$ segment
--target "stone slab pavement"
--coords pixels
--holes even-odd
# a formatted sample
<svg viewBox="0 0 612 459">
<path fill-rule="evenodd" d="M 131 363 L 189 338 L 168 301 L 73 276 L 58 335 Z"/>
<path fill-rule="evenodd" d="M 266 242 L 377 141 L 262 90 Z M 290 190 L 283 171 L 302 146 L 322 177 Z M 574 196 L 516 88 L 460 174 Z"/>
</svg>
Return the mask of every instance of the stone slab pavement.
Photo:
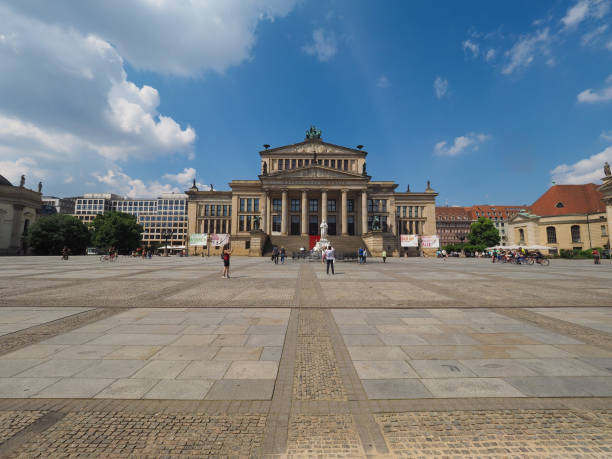
<svg viewBox="0 0 612 459">
<path fill-rule="evenodd" d="M 265 259 L 234 257 L 231 279 L 220 279 L 221 267 L 217 258 L 158 258 L 150 260 L 123 258 L 113 264 L 86 257 L 73 257 L 68 262 L 46 257 L 15 257 L 0 266 L 0 457 L 72 456 L 97 457 L 249 457 L 409 457 L 434 456 L 609 457 L 612 453 L 612 313 L 609 282 L 612 264 L 593 265 L 580 261 L 554 260 L 550 268 L 497 265 L 483 260 L 369 259 L 367 265 L 338 262 L 335 276 L 325 274 L 321 263 L 298 262 L 275 266 Z"/>
</svg>

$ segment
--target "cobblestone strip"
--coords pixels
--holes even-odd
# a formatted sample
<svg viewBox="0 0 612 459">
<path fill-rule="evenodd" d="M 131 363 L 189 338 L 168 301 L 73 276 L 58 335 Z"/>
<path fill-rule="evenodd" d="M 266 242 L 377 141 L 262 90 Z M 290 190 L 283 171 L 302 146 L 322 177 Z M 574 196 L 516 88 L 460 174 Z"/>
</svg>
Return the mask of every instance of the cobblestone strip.
<svg viewBox="0 0 612 459">
<path fill-rule="evenodd" d="M 350 458 L 363 457 L 364 453 L 359 437 L 353 428 L 353 420 L 350 414 L 335 414 L 337 415 L 315 416 L 296 415 L 291 418 L 286 458 L 299 457 L 323 457 Z"/>
<path fill-rule="evenodd" d="M 327 329 L 325 321 L 326 316 L 323 310 L 301 309 L 299 313 L 299 323 L 293 387 L 293 395 L 296 400 L 348 400 L 338 371 L 336 358 Z"/>
<path fill-rule="evenodd" d="M 420 412 L 410 413 L 378 414 L 376 419 L 383 431 L 392 453 L 396 457 L 474 457 L 495 456 L 512 457 L 610 457 L 612 453 L 612 430 L 604 423 L 586 419 L 569 410 L 490 410 L 486 411 Z M 610 419 L 610 412 L 597 412 L 597 416 Z"/>
<path fill-rule="evenodd" d="M 30 439 L 2 457 L 36 457 L 40 456 L 55 457 L 121 458 L 130 457 L 257 457 L 261 456 L 262 439 L 266 420 L 266 415 L 245 414 L 212 416 L 200 414 L 178 414 L 166 413 L 144 414 L 117 412 L 72 412 L 45 430 L 42 434 Z"/>
<path fill-rule="evenodd" d="M 512 318 L 530 322 L 537 325 L 571 337 L 592 345 L 601 346 L 612 349 L 612 335 L 601 331 L 553 318 L 524 309 L 516 308 L 495 309 L 495 311 Z"/>
<path fill-rule="evenodd" d="M 0 337 L 0 355 L 2 355 L 36 343 L 83 326 L 90 323 L 98 321 L 127 310 L 124 308 L 99 308 L 75 314 L 49 322 L 31 327 L 17 332 L 6 335 Z"/>
<path fill-rule="evenodd" d="M 266 423 L 263 444 L 263 453 L 267 455 L 275 455 L 284 454 L 287 447 L 288 429 L 292 400 L 292 391 L 296 349 L 297 344 L 298 310 L 292 309 L 290 315 L 282 353 L 269 412 Z"/>
<path fill-rule="evenodd" d="M 7 440 L 20 432 L 42 417 L 46 413 L 42 411 L 28 411 L 14 410 L 12 411 L 6 411 L 0 412 L 0 444 L 4 443 Z"/>
</svg>

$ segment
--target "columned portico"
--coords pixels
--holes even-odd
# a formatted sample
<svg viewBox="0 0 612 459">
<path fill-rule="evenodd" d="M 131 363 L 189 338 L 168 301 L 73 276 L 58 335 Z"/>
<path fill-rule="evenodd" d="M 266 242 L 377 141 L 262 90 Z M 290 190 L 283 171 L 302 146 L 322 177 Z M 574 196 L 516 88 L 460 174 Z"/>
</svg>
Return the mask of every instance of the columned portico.
<svg viewBox="0 0 612 459">
<path fill-rule="evenodd" d="M 288 193 L 287 189 L 282 189 L 281 216 L 281 235 L 288 235 L 287 225 L 288 221 L 288 198 L 287 200 Z"/>
<path fill-rule="evenodd" d="M 321 221 L 326 221 L 327 223 L 328 217 L 328 209 L 327 190 L 325 189 L 321 191 Z"/>
<path fill-rule="evenodd" d="M 361 233 L 363 234 L 367 233 L 368 229 L 367 198 L 367 191 L 363 190 L 361 194 L 361 228 L 362 226 Z"/>
<path fill-rule="evenodd" d="M 348 193 L 348 189 L 342 189 L 341 192 L 341 234 L 344 236 L 348 235 L 348 199 L 347 197 Z"/>
<path fill-rule="evenodd" d="M 308 194 L 307 190 L 302 190 L 301 195 L 301 236 L 307 236 L 308 234 Z"/>
</svg>

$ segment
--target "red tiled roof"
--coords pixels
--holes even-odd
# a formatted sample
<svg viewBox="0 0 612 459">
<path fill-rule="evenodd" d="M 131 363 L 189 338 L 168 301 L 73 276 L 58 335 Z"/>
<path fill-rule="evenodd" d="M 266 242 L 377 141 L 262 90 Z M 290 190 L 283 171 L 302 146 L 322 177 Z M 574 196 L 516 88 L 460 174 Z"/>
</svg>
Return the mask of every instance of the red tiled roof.
<svg viewBox="0 0 612 459">
<path fill-rule="evenodd" d="M 462 207 L 451 207 L 445 206 L 443 207 L 436 207 L 436 219 L 439 220 L 443 219 L 446 220 L 455 220 L 459 216 L 462 221 L 466 216 L 469 221 L 471 218 L 468 208 Z"/>
<path fill-rule="evenodd" d="M 480 217 L 484 216 L 489 218 L 496 217 L 500 217 L 506 220 L 516 214 L 526 206 L 507 206 L 485 205 L 475 205 L 469 208 L 471 213 L 472 219 L 476 220 Z"/>
<path fill-rule="evenodd" d="M 536 201 L 530 207 L 530 211 L 536 215 L 545 216 L 576 214 L 597 213 L 606 211 L 605 205 L 602 199 L 602 193 L 597 190 L 598 185 L 591 183 L 582 185 L 555 185 L 551 187 Z M 562 203 L 563 207 L 557 207 L 557 203 Z"/>
</svg>

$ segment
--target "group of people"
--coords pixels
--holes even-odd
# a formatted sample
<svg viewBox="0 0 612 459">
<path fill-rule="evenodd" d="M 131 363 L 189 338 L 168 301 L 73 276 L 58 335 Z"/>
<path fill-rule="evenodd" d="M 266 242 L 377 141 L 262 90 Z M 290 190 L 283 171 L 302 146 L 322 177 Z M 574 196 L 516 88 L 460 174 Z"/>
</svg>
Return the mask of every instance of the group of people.
<svg viewBox="0 0 612 459">
<path fill-rule="evenodd" d="M 491 258 L 493 263 L 498 262 L 514 262 L 517 264 L 521 264 L 525 262 L 528 257 L 535 258 L 536 262 L 540 262 L 544 257 L 540 250 L 536 250 L 531 252 L 527 251 L 525 248 L 519 247 L 520 248 L 511 250 L 493 249 L 490 253 Z"/>
<path fill-rule="evenodd" d="M 280 259 L 281 264 L 285 264 L 286 254 L 286 250 L 284 246 L 281 246 L 280 250 L 276 245 L 275 247 L 274 245 L 272 254 L 271 259 L 274 263 L 274 264 L 278 264 Z"/>
<path fill-rule="evenodd" d="M 367 250 L 364 248 L 360 247 L 358 250 L 358 260 L 359 264 L 365 264 L 367 260 Z"/>
</svg>

